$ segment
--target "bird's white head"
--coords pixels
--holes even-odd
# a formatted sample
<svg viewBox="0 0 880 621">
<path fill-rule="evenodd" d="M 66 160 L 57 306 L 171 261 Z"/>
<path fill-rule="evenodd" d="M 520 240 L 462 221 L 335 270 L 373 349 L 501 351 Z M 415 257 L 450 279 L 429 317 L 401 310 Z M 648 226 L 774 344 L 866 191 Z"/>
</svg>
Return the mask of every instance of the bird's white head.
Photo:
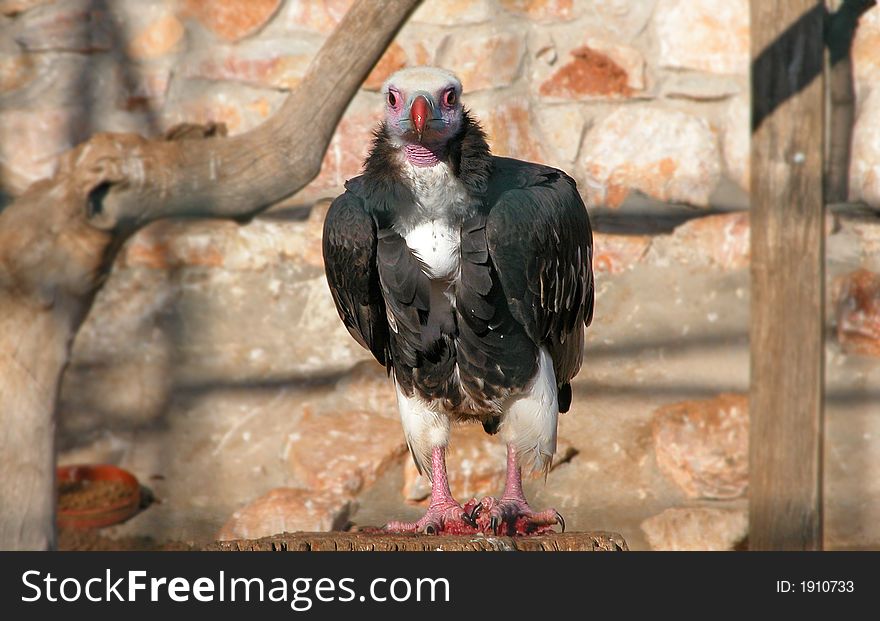
<svg viewBox="0 0 880 621">
<path fill-rule="evenodd" d="M 400 70 L 386 80 L 381 91 L 385 99 L 385 120 L 388 133 L 398 147 L 408 147 L 408 151 L 419 151 L 421 146 L 434 152 L 442 151 L 447 141 L 458 133 L 462 123 L 463 109 L 460 99 L 462 90 L 461 83 L 455 75 L 443 68 L 420 66 Z"/>
</svg>

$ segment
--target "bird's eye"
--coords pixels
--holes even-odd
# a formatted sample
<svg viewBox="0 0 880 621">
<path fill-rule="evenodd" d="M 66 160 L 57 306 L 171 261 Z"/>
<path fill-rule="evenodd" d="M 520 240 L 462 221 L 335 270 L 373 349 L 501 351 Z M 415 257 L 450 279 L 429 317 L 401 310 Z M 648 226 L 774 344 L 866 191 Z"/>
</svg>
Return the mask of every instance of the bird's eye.
<svg viewBox="0 0 880 621">
<path fill-rule="evenodd" d="M 396 94 L 392 91 L 389 91 L 387 95 L 387 99 L 388 103 L 392 108 L 396 107 L 397 103 L 397 98 Z"/>
<path fill-rule="evenodd" d="M 457 100 L 456 93 L 454 89 L 450 89 L 445 92 L 444 97 L 444 105 L 451 107 L 455 105 Z"/>
</svg>

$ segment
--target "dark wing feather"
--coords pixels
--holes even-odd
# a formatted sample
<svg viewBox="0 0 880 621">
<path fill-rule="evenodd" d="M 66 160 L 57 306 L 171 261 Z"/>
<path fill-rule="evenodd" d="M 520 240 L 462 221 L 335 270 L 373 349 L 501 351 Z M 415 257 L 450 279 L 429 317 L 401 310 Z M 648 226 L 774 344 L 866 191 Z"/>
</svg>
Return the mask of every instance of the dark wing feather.
<svg viewBox="0 0 880 621">
<path fill-rule="evenodd" d="M 402 237 L 391 229 L 384 229 L 379 232 L 379 237 L 377 261 L 379 279 L 386 304 L 395 323 L 392 327 L 394 344 L 393 351 L 397 361 L 411 368 L 419 367 L 423 351 L 423 329 L 430 307 L 430 286 L 429 281 L 422 271 L 422 267 L 411 251 Z"/>
<path fill-rule="evenodd" d="M 365 209 L 362 199 L 351 191 L 347 191 L 332 202 L 325 220 L 323 232 L 323 252 L 326 275 L 333 299 L 343 323 L 359 344 L 371 351 L 378 361 L 385 365 L 390 363 L 388 352 L 389 329 L 376 266 L 377 238 L 375 222 Z"/>
<path fill-rule="evenodd" d="M 546 345 L 551 353 L 559 385 L 563 387 L 577 373 L 581 362 L 583 328 L 592 321 L 594 298 L 592 263 L 592 233 L 586 209 L 573 180 L 562 172 L 552 168 L 504 158 L 496 158 L 488 196 L 490 210 L 486 226 L 489 251 L 513 317 L 523 325 L 530 338 L 539 345 Z"/>
</svg>

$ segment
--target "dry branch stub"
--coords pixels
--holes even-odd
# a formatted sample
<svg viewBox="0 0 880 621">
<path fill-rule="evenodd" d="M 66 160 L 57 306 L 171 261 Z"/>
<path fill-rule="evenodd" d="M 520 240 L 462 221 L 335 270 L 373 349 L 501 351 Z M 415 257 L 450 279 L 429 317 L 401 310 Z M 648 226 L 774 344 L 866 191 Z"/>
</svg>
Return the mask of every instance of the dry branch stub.
<svg viewBox="0 0 880 621">
<path fill-rule="evenodd" d="M 343 552 L 374 551 L 577 551 L 628 551 L 627 543 L 620 534 L 602 531 L 557 533 L 530 537 L 472 536 L 436 536 L 426 535 L 354 532 L 310 533 L 301 532 L 280 534 L 254 540 L 237 540 L 217 542 L 204 548 L 210 551 L 329 551 Z"/>
</svg>

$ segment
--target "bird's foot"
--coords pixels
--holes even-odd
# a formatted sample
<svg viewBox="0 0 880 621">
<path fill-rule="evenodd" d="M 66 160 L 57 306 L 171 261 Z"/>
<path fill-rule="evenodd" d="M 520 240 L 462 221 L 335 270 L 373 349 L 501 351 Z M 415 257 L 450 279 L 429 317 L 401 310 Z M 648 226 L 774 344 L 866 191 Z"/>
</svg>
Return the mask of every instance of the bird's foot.
<svg viewBox="0 0 880 621">
<path fill-rule="evenodd" d="M 472 516 L 472 505 L 476 502 L 473 501 L 464 507 L 454 502 L 432 505 L 428 509 L 425 515 L 419 520 L 415 522 L 408 522 L 392 521 L 384 526 L 383 530 L 387 532 L 403 533 L 444 534 L 448 535 L 473 534 L 481 532 Z"/>
<path fill-rule="evenodd" d="M 554 532 L 554 526 L 559 525 L 563 533 L 565 529 L 565 522 L 561 515 L 554 509 L 537 512 L 533 510 L 525 500 L 516 498 L 503 498 L 485 497 L 473 507 L 471 517 L 481 531 L 487 534 L 511 536 L 524 535 L 536 535 Z"/>
</svg>

